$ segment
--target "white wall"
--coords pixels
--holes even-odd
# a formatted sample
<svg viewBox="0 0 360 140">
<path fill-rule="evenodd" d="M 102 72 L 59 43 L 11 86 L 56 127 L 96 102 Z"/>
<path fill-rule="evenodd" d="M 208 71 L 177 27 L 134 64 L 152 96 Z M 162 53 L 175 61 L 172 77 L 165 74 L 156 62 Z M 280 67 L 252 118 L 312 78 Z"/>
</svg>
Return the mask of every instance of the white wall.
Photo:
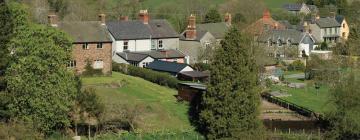
<svg viewBox="0 0 360 140">
<path fill-rule="evenodd" d="M 182 70 L 179 72 L 191 71 L 195 71 L 190 67 L 188 66 L 186 67 Z"/>
<path fill-rule="evenodd" d="M 115 54 L 112 58 L 114 62 L 122 64 L 130 64 L 128 62 L 121 57 Z"/>
<path fill-rule="evenodd" d="M 299 57 L 302 57 L 302 51 L 305 50 L 306 55 L 309 56 L 311 50 L 310 49 L 310 44 L 305 44 L 301 43 L 300 45 L 299 43 L 299 51 L 298 49 L 299 53 Z"/>
<path fill-rule="evenodd" d="M 151 43 L 150 39 L 145 39 L 147 40 L 127 40 L 128 42 L 128 50 L 131 51 L 147 51 L 151 50 Z M 121 41 L 116 41 L 116 52 L 123 52 L 124 50 L 123 51 L 124 45 L 124 40 L 119 40 Z"/>
<path fill-rule="evenodd" d="M 139 63 L 139 67 L 142 67 L 143 69 L 143 65 L 144 63 L 148 63 L 148 64 L 154 61 L 154 59 L 152 57 L 148 57 L 146 58 L 140 62 Z"/>
</svg>

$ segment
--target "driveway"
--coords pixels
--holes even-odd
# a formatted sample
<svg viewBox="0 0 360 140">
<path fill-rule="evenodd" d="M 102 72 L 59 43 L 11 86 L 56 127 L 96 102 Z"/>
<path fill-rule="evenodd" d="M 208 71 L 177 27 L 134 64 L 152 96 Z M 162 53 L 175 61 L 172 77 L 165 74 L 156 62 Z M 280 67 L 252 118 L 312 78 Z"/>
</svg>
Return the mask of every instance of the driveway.
<svg viewBox="0 0 360 140">
<path fill-rule="evenodd" d="M 305 74 L 303 73 L 298 73 L 300 74 L 296 74 L 286 75 L 283 77 L 288 78 L 294 79 L 292 78 L 300 79 L 304 79 L 305 78 Z"/>
</svg>

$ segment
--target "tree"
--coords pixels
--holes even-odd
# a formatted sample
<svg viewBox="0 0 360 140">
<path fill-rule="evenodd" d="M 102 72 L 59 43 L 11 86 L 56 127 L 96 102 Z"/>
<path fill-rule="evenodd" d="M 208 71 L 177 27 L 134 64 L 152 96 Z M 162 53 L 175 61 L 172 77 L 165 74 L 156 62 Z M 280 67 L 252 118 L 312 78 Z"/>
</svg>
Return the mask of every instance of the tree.
<svg viewBox="0 0 360 140">
<path fill-rule="evenodd" d="M 212 9 L 208 11 L 205 16 L 204 23 L 214 23 L 221 22 L 222 20 L 221 16 L 217 10 L 216 9 Z"/>
<path fill-rule="evenodd" d="M 258 86 L 258 74 L 255 62 L 251 56 L 250 39 L 242 36 L 236 28 L 232 28 L 225 37 L 225 40 L 221 43 L 223 47 L 218 47 L 215 52 L 210 68 L 211 74 L 207 92 L 203 95 L 201 108 L 200 119 L 201 127 L 208 139 L 232 138 L 237 139 L 244 138 L 244 136 L 248 137 L 259 136 L 257 132 L 261 126 L 261 122 L 257 119 L 259 113 L 258 109 L 260 102 Z"/>
<path fill-rule="evenodd" d="M 66 15 L 68 8 L 68 1 L 66 0 L 48 0 L 48 1 L 50 8 L 53 8 L 51 9 L 55 11 L 53 12 L 59 13 L 60 17 L 64 17 Z"/>
<path fill-rule="evenodd" d="M 344 74 L 347 76 L 344 76 L 335 82 L 335 86 L 330 91 L 332 92 L 331 97 L 330 103 L 332 107 L 330 111 L 326 113 L 327 118 L 330 123 L 330 131 L 326 134 L 333 139 L 360 139 L 360 117 L 359 119 L 360 114 L 359 109 L 360 111 L 360 105 L 358 102 L 360 99 L 360 89 L 359 87 L 360 81 L 358 73 L 352 72 L 349 74 Z"/>
<path fill-rule="evenodd" d="M 14 54 L 12 55 L 13 61 L 6 72 L 7 90 L 7 94 L 11 97 L 11 101 L 8 106 L 13 118 L 17 118 L 26 121 L 34 122 L 39 130 L 48 134 L 53 130 L 63 128 L 69 126 L 70 121 L 67 115 L 74 102 L 77 91 L 76 84 L 76 80 L 73 72 L 69 71 L 66 67 L 66 65 L 71 59 L 72 44 L 69 38 L 63 33 L 54 28 L 37 25 L 29 25 L 16 35 L 10 42 L 10 48 L 13 48 Z"/>
<path fill-rule="evenodd" d="M 8 45 L 14 34 L 16 34 L 22 26 L 26 25 L 28 20 L 27 19 L 25 15 L 25 11 L 19 4 L 15 3 L 7 3 L 4 2 L 0 3 L 0 91 L 4 90 L 6 84 L 4 79 L 5 73 L 5 71 L 9 65 L 10 61 L 10 50 L 11 50 Z"/>
</svg>

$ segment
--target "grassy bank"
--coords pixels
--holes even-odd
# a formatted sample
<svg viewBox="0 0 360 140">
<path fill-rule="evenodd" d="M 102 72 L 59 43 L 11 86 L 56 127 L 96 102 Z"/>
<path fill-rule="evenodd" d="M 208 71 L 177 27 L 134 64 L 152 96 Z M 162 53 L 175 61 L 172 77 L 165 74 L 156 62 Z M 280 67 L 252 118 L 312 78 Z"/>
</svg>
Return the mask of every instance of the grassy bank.
<svg viewBox="0 0 360 140">
<path fill-rule="evenodd" d="M 82 80 L 85 87 L 91 86 L 95 88 L 98 95 L 105 104 L 105 111 L 104 120 L 110 121 L 120 118 L 124 110 L 121 109 L 125 106 L 136 108 L 135 110 L 141 110 L 137 122 L 138 129 L 143 132 L 164 131 L 174 131 L 191 130 L 193 129 L 187 117 L 188 105 L 184 103 L 179 103 L 174 96 L 178 93 L 175 90 L 152 83 L 139 78 L 126 75 L 115 72 L 114 71 L 111 77 L 101 77 L 83 78 Z M 110 85 L 116 85 L 116 83 L 120 83 L 120 87 Z"/>
</svg>

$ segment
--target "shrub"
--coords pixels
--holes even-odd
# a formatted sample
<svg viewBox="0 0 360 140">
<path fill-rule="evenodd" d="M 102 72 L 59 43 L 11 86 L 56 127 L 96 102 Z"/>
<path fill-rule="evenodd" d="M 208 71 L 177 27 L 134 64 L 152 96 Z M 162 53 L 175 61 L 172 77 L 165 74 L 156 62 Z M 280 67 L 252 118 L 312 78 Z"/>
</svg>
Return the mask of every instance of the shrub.
<svg viewBox="0 0 360 140">
<path fill-rule="evenodd" d="M 199 71 L 205 71 L 210 70 L 210 65 L 205 63 L 197 63 L 193 65 L 194 68 Z"/>
<path fill-rule="evenodd" d="M 304 71 L 305 69 L 305 65 L 300 61 L 302 60 L 297 60 L 295 61 L 287 67 L 289 71 L 296 71 L 294 70 Z"/>
<path fill-rule="evenodd" d="M 98 76 L 103 75 L 102 70 L 103 69 L 94 69 L 91 65 L 91 64 L 90 60 L 87 60 L 87 63 L 85 67 L 85 71 L 81 74 L 84 76 Z"/>
<path fill-rule="evenodd" d="M 133 76 L 140 77 L 151 82 L 164 86 L 167 86 L 171 88 L 177 88 L 177 85 L 179 81 L 174 77 L 167 73 L 159 72 L 148 69 L 132 66 L 130 65 L 113 63 L 113 71 L 119 72 L 125 74 L 127 74 Z"/>
</svg>

